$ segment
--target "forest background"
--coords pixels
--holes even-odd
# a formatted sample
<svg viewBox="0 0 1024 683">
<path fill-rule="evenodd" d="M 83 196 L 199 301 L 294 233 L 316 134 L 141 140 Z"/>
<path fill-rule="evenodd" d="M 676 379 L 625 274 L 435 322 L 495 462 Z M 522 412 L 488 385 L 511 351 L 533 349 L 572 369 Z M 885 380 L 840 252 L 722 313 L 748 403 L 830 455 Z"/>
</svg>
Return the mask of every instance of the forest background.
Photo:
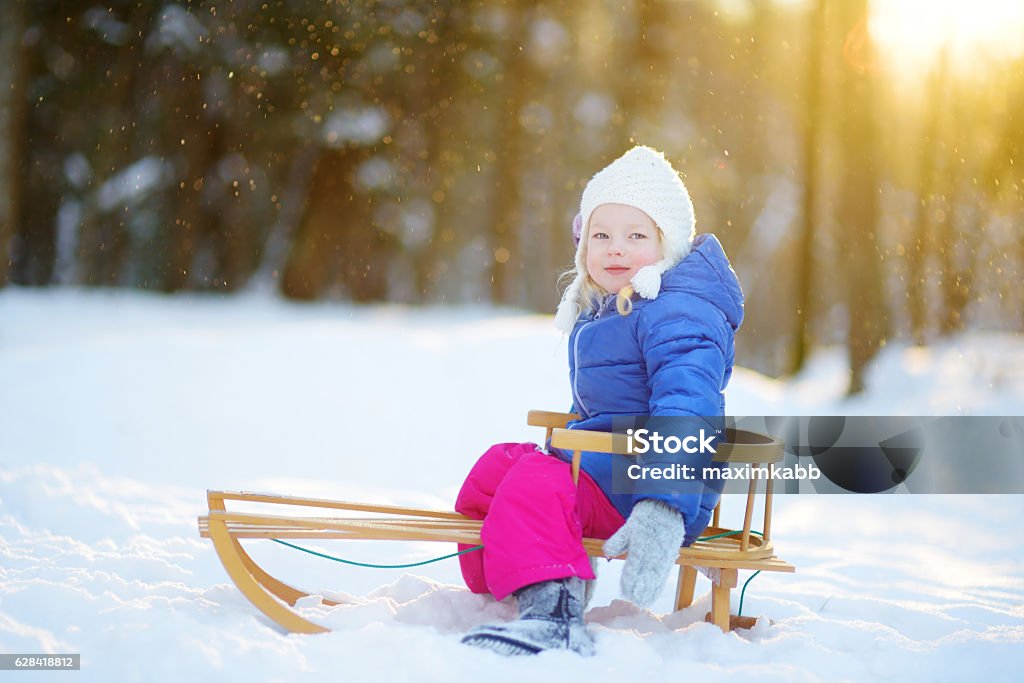
<svg viewBox="0 0 1024 683">
<path fill-rule="evenodd" d="M 571 223 L 588 177 L 636 143 L 658 147 L 682 172 L 697 209 L 698 229 L 719 235 L 746 290 L 747 318 L 738 341 L 737 363 L 776 376 L 797 373 L 815 345 L 846 345 L 852 394 L 862 390 L 866 366 L 892 339 L 925 345 L 968 328 L 1020 332 L 1023 326 L 1024 184 L 1024 8 L 1011 1 L 818 0 L 410 1 L 73 2 L 6 0 L 0 34 L 0 285 L 140 288 L 155 291 L 272 292 L 295 300 L 387 301 L 410 305 L 482 304 L 552 312 L 558 299 L 557 277 L 572 265 Z"/>
</svg>

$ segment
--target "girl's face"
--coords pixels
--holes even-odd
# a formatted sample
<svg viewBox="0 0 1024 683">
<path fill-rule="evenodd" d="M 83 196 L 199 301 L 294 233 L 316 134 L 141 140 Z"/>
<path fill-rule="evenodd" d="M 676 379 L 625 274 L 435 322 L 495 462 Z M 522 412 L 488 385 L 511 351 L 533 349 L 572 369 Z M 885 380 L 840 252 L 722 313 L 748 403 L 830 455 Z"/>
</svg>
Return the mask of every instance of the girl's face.
<svg viewBox="0 0 1024 683">
<path fill-rule="evenodd" d="M 586 268 L 591 279 L 609 293 L 617 293 L 627 284 L 640 268 L 658 262 L 663 257 L 660 232 L 653 220 L 644 212 L 634 207 L 618 204 L 602 204 L 591 214 L 587 239 Z"/>
</svg>

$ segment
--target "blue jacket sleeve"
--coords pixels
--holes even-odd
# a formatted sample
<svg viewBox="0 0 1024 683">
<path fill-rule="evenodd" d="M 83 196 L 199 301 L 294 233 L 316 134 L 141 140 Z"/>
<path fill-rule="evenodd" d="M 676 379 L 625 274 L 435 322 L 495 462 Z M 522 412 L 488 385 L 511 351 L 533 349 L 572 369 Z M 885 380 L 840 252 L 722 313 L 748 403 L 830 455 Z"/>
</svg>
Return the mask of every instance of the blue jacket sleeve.
<svg viewBox="0 0 1024 683">
<path fill-rule="evenodd" d="M 728 366 L 726 347 L 733 332 L 718 309 L 700 298 L 683 293 L 667 293 L 641 310 L 637 331 L 646 364 L 650 394 L 649 411 L 655 423 L 665 425 L 667 429 L 694 434 L 700 426 L 710 433 L 722 427 L 722 400 L 721 389 Z M 713 467 L 711 453 L 681 454 L 648 460 L 663 467 L 665 457 L 695 467 L 696 481 L 668 482 L 636 493 L 634 503 L 646 497 L 661 500 L 674 507 L 682 514 L 686 528 L 685 545 L 689 545 L 704 529 L 720 494 L 722 481 L 706 482 L 701 475 L 706 467 Z M 694 417 L 706 419 L 672 421 L 663 419 L 670 416 Z"/>
<path fill-rule="evenodd" d="M 718 416 L 721 412 L 721 388 L 726 371 L 725 335 L 732 333 L 720 310 L 695 296 L 667 294 L 664 301 L 657 300 L 643 310 L 638 325 L 638 337 L 647 367 L 648 382 L 651 393 L 649 408 L 651 415 Z"/>
</svg>

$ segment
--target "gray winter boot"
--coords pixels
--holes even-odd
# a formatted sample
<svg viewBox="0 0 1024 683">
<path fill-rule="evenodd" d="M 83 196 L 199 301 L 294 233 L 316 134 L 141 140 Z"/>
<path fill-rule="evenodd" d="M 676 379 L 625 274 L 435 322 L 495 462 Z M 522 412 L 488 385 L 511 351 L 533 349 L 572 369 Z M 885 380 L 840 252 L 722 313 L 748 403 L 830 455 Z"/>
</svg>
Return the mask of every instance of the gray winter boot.
<svg viewBox="0 0 1024 683">
<path fill-rule="evenodd" d="M 598 574 L 599 566 L 599 562 L 597 557 L 590 557 L 589 559 L 592 570 L 595 576 L 595 580 L 588 580 L 584 581 L 585 587 L 583 607 L 584 611 L 588 608 L 593 598 L 596 588 L 596 578 Z"/>
<path fill-rule="evenodd" d="M 505 655 L 528 655 L 551 649 L 568 649 L 584 656 L 594 655 L 594 642 L 583 621 L 585 582 L 577 576 L 529 585 L 516 592 L 519 610 L 519 620 L 507 623 L 483 625 L 472 630 L 462 639 L 462 643 L 490 650 Z"/>
</svg>

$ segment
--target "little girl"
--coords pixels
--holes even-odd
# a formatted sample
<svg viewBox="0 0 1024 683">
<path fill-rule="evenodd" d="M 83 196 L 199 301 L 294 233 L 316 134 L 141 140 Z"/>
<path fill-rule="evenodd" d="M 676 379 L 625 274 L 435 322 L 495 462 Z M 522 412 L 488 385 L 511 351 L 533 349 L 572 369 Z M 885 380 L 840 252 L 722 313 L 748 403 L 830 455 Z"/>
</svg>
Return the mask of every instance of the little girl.
<svg viewBox="0 0 1024 683">
<path fill-rule="evenodd" d="M 627 416 L 724 416 L 724 395 L 734 362 L 734 337 L 743 317 L 743 294 L 719 241 L 711 234 L 695 235 L 693 206 L 681 178 L 661 153 L 638 145 L 595 175 L 585 188 L 574 228 L 577 247 L 573 280 L 557 309 L 556 324 L 569 335 L 569 364 L 574 413 L 581 415 L 568 428 L 612 431 L 612 419 Z M 586 656 L 594 652 L 594 640 L 583 624 L 583 610 L 595 572 L 580 540 L 585 537 L 605 538 L 604 551 L 610 557 L 628 553 L 620 582 L 623 595 L 641 606 L 650 605 L 661 591 L 681 547 L 691 544 L 707 525 L 721 490 L 707 487 L 680 491 L 621 492 L 612 482 L 614 455 L 584 452 L 577 486 L 572 483 L 568 455 L 556 449 L 543 450 L 531 443 L 501 443 L 490 448 L 473 467 L 458 496 L 456 510 L 483 522 L 481 533 L 484 550 L 459 556 L 464 579 L 472 592 L 491 593 L 497 600 L 516 594 L 520 619 L 511 622 L 477 627 L 462 642 L 504 654 L 533 654 L 548 649 L 569 649 Z"/>
</svg>

